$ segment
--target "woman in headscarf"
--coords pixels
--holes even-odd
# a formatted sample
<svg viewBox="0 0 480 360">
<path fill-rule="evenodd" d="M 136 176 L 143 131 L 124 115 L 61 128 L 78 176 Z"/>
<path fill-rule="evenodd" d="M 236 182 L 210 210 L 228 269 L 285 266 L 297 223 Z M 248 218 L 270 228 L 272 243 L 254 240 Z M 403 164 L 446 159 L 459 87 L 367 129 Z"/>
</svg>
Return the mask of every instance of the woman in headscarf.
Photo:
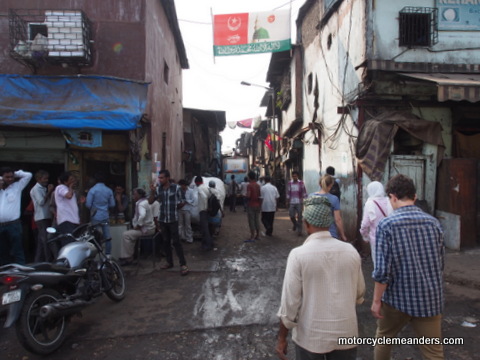
<svg viewBox="0 0 480 360">
<path fill-rule="evenodd" d="M 365 204 L 363 214 L 361 225 L 360 232 L 364 240 L 365 241 L 370 243 L 371 251 L 371 257 L 375 266 L 375 245 L 376 229 L 379 222 L 393 211 L 388 198 L 385 194 L 383 185 L 379 181 L 374 181 L 369 183 L 367 187 L 368 198 Z"/>
</svg>

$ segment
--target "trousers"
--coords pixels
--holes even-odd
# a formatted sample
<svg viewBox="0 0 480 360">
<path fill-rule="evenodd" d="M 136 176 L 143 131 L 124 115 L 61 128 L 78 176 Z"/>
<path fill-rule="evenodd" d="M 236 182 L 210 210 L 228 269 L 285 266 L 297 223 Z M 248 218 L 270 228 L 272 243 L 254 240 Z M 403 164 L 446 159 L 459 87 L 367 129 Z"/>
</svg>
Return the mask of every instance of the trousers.
<svg viewBox="0 0 480 360">
<path fill-rule="evenodd" d="M 377 325 L 376 338 L 383 337 L 393 338 L 410 322 L 417 337 L 434 338 L 441 339 L 441 321 L 442 317 L 440 314 L 432 317 L 414 317 L 400 311 L 385 303 L 382 303 L 382 314 L 385 318 L 377 320 Z M 444 359 L 443 349 L 443 345 L 435 344 L 418 345 L 424 359 L 431 360 L 439 360 Z M 374 351 L 374 360 L 390 360 L 391 352 L 391 345 L 380 345 L 376 344 Z"/>
</svg>

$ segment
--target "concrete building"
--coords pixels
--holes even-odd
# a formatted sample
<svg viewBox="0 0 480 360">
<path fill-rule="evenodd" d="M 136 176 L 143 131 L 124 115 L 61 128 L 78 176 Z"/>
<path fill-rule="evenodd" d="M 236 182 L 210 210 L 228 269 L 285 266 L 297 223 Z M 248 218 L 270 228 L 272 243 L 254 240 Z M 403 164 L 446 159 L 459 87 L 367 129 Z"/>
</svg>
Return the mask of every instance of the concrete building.
<svg viewBox="0 0 480 360">
<path fill-rule="evenodd" d="M 63 169 L 77 172 L 82 190 L 88 187 L 89 178 L 97 170 L 106 170 L 108 183 L 122 183 L 128 190 L 136 186 L 147 187 L 158 167 L 171 169 L 172 177 L 182 177 L 184 173 L 182 158 L 183 142 L 182 70 L 189 68 L 185 49 L 179 28 L 173 0 L 90 0 L 72 1 L 46 0 L 41 2 L 30 0 L 5 0 L 0 3 L 0 66 L 4 91 L 0 95 L 1 164 L 32 171 L 42 168 L 49 169 L 53 180 Z"/>
<path fill-rule="evenodd" d="M 470 2 L 435 0 L 421 0 L 414 3 L 403 0 L 394 2 L 357 0 L 307 0 L 299 12 L 297 23 L 297 43 L 302 45 L 289 54 L 289 62 L 283 62 L 284 73 L 272 85 L 281 93 L 289 89 L 291 101 L 281 116 L 284 139 L 283 152 L 284 167 L 295 157 L 289 154 L 301 150 L 303 176 L 309 192 L 317 191 L 319 178 L 328 166 L 334 166 L 341 183 L 341 205 L 348 239 L 360 238 L 357 233 L 366 197 L 365 187 L 372 180 L 386 181 L 396 173 L 403 173 L 415 179 L 420 206 L 441 219 L 447 234 L 447 247 L 457 248 L 478 245 L 479 197 L 478 183 L 480 151 L 478 114 L 480 109 L 480 49 L 476 43 L 480 28 L 478 15 L 480 6 Z M 274 73 L 274 55 L 268 77 Z M 297 111 L 300 103 L 302 108 L 301 117 Z"/>
</svg>

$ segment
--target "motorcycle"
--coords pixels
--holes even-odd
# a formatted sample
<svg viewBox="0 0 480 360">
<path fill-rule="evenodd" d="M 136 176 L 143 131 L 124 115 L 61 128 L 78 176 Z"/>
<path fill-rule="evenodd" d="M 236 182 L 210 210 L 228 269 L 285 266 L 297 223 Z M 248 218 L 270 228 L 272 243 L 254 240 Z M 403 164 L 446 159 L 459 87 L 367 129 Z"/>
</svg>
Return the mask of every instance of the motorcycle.
<svg viewBox="0 0 480 360">
<path fill-rule="evenodd" d="M 0 283 L 7 289 L 2 298 L 2 306 L 7 307 L 7 315 L 4 327 L 8 328 L 15 324 L 17 338 L 24 348 L 34 353 L 44 355 L 52 353 L 61 346 L 66 336 L 67 325 L 72 316 L 81 314 L 83 309 L 104 293 L 112 300 L 116 302 L 123 300 L 125 296 L 126 286 L 124 274 L 119 264 L 104 253 L 101 243 L 102 235 L 93 224 L 83 224 L 78 227 L 70 234 L 63 234 L 55 236 L 55 228 L 47 228 L 50 235 L 49 243 L 65 240 L 71 241 L 61 248 L 55 261 L 51 263 L 44 262 L 24 265 L 14 264 L 5 265 L 0 267 Z"/>
</svg>

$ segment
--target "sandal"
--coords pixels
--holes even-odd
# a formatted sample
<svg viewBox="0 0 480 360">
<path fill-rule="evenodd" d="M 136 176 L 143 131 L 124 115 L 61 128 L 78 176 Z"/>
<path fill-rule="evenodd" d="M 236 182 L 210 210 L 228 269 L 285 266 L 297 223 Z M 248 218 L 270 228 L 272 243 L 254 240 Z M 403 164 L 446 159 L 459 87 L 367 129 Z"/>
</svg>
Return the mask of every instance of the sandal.
<svg viewBox="0 0 480 360">
<path fill-rule="evenodd" d="M 160 269 L 164 270 L 168 269 L 173 268 L 173 264 L 168 264 L 168 263 L 166 264 L 161 266 Z"/>
<path fill-rule="evenodd" d="M 184 266 L 181 266 L 181 276 L 184 276 L 188 274 L 189 273 L 189 269 L 186 265 L 182 265 Z"/>
</svg>

